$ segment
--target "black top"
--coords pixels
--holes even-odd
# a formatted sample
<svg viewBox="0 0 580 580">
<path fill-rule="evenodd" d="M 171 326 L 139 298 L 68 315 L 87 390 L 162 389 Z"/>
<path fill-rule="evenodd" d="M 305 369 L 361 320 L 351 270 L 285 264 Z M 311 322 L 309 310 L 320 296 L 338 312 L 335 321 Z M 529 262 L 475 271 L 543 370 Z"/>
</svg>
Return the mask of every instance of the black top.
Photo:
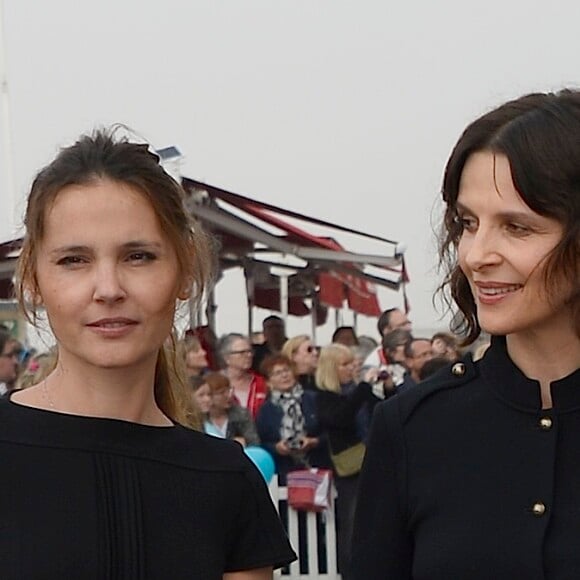
<svg viewBox="0 0 580 580">
<path fill-rule="evenodd" d="M 377 406 L 361 479 L 354 538 L 353 578 L 363 580 L 490 580 L 572 580 L 580 576 L 580 369 L 551 385 L 553 409 L 542 411 L 539 383 L 524 376 L 507 355 L 505 338 L 497 337 L 482 361 L 475 363 L 468 359 L 445 368 L 429 380 Z"/>
<path fill-rule="evenodd" d="M 298 381 L 305 390 L 312 391 L 317 391 L 318 389 L 316 384 L 314 375 L 310 374 L 301 374 L 296 377 Z"/>
<path fill-rule="evenodd" d="M 295 559 L 269 496 L 264 480 L 237 443 L 216 438 L 181 427 L 152 427 L 119 420 L 75 416 L 27 407 L 3 399 L 0 403 L 0 464 L 2 468 L 2 493 L 0 497 L 0 579 L 5 580 L 60 580 L 67 578 L 90 580 L 221 580 L 224 572 L 283 565 Z"/>
<path fill-rule="evenodd" d="M 267 343 L 265 342 L 261 344 L 253 345 L 252 349 L 253 351 L 253 358 L 252 367 L 257 373 L 261 373 L 260 367 L 263 361 L 267 357 L 280 351 L 272 351 Z"/>
<path fill-rule="evenodd" d="M 320 429 L 327 432 L 330 453 L 337 454 L 361 442 L 362 438 L 358 428 L 357 414 L 366 402 L 372 407 L 378 400 L 372 393 L 371 385 L 365 382 L 360 382 L 348 395 L 322 390 L 317 391 L 317 412 Z"/>
</svg>

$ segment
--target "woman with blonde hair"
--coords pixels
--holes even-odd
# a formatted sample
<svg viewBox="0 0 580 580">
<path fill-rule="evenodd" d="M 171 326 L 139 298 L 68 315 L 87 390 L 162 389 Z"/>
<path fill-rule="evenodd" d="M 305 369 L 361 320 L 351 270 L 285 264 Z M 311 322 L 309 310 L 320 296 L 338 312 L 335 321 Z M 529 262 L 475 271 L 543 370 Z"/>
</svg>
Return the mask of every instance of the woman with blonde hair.
<svg viewBox="0 0 580 580">
<path fill-rule="evenodd" d="M 318 350 L 309 336 L 305 335 L 298 335 L 287 340 L 283 346 L 281 353 L 291 361 L 293 372 L 301 386 L 307 390 L 314 390 L 316 387 L 314 376 L 318 362 Z"/>
<path fill-rule="evenodd" d="M 271 579 L 273 566 L 282 565 L 294 558 L 261 476 L 237 444 L 212 438 L 187 427 L 192 401 L 191 392 L 179 371 L 172 326 L 178 301 L 199 298 L 212 276 L 212 247 L 202 228 L 186 213 L 183 189 L 161 168 L 158 157 L 146 148 L 100 130 L 65 149 L 34 178 L 25 216 L 26 233 L 18 267 L 18 287 L 21 304 L 34 323 L 38 308 L 43 306 L 57 343 L 56 367 L 39 383 L 0 402 L 0 456 L 6 493 L 0 508 L 0 519 L 10 530 L 12 539 L 0 564 L 1 578 L 81 578 L 88 580 L 117 577 L 158 579 L 175 578 Z"/>
<path fill-rule="evenodd" d="M 368 419 L 373 407 L 380 399 L 374 395 L 371 385 L 364 381 L 357 384 L 354 380 L 354 356 L 350 348 L 341 344 L 332 344 L 321 349 L 316 375 L 316 383 L 319 389 L 317 399 L 317 412 L 320 429 L 326 433 L 335 474 L 335 480 L 337 491 L 337 523 L 338 555 L 339 565 L 343 579 L 349 580 L 350 548 L 359 474 L 364 456 L 366 431 L 368 426 Z"/>
</svg>

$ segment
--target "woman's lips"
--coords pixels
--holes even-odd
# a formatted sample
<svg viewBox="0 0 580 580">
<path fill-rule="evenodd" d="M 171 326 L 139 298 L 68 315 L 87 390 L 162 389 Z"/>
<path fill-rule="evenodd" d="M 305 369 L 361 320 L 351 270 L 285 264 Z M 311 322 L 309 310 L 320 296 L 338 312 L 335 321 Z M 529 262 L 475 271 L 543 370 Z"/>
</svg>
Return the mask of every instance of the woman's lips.
<svg viewBox="0 0 580 580">
<path fill-rule="evenodd" d="M 509 284 L 494 282 L 485 283 L 481 282 L 476 282 L 475 285 L 477 289 L 476 295 L 479 303 L 487 305 L 493 305 L 498 303 L 511 296 L 523 287 L 521 284 Z"/>
<path fill-rule="evenodd" d="M 126 318 L 120 318 L 104 318 L 87 324 L 88 328 L 100 335 L 110 337 L 120 337 L 132 331 L 138 323 L 135 320 Z"/>
</svg>

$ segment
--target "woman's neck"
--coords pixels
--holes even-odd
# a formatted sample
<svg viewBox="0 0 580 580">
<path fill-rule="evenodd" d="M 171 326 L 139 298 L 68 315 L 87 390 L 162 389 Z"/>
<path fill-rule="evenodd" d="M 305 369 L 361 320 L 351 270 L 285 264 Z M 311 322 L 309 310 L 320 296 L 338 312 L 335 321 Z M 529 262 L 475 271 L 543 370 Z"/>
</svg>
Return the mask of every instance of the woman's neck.
<svg viewBox="0 0 580 580">
<path fill-rule="evenodd" d="M 576 334 L 573 328 L 565 325 L 558 328 L 552 328 L 551 332 L 546 331 L 542 332 L 534 331 L 513 334 L 506 337 L 507 350 L 512 361 L 528 378 L 536 380 L 540 383 L 543 408 L 548 408 L 552 406 L 550 384 L 569 375 L 580 367 L 580 339 Z"/>
<path fill-rule="evenodd" d="M 210 408 L 208 415 L 212 422 L 221 423 L 228 417 L 227 410 L 219 408 Z"/>
<path fill-rule="evenodd" d="M 231 367 L 226 368 L 226 373 L 231 383 L 242 383 L 247 382 L 249 386 L 250 374 L 248 370 L 243 369 L 239 369 Z"/>
<path fill-rule="evenodd" d="M 83 363 L 82 368 L 73 361 L 59 361 L 55 370 L 39 384 L 18 394 L 14 399 L 17 402 L 64 413 L 85 416 L 117 419 L 154 426 L 166 426 L 172 424 L 171 420 L 162 413 L 155 400 L 154 391 L 155 367 L 150 365 L 132 368 L 112 369 L 105 369 L 98 367 L 90 367 Z"/>
</svg>

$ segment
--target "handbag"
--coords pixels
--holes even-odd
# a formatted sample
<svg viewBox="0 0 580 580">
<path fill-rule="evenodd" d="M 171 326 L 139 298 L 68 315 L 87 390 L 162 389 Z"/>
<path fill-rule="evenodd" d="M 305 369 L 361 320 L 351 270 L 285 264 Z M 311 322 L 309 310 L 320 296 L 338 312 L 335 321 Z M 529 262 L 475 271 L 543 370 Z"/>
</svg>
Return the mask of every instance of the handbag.
<svg viewBox="0 0 580 580">
<path fill-rule="evenodd" d="M 331 488 L 332 474 L 331 470 L 325 469 L 312 468 L 310 469 L 296 470 L 288 473 L 287 478 L 287 483 L 288 503 L 294 510 L 319 512 L 329 508 L 331 504 Z"/>
<path fill-rule="evenodd" d="M 366 449 L 364 442 L 360 442 L 340 452 L 335 454 L 331 452 L 331 458 L 338 476 L 345 477 L 355 475 L 361 471 Z"/>
</svg>

